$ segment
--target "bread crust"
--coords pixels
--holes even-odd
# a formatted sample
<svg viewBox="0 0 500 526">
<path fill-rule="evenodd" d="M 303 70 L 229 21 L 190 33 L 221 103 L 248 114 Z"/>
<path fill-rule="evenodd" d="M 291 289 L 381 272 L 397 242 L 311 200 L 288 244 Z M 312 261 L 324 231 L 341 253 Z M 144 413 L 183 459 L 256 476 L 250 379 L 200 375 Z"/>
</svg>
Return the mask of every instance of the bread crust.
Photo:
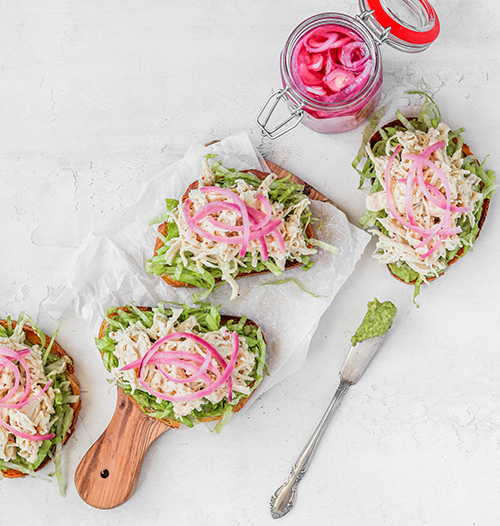
<svg viewBox="0 0 500 526">
<path fill-rule="evenodd" d="M 489 208 L 490 198 L 484 198 L 483 200 L 481 217 L 478 222 L 478 232 L 476 238 L 478 238 L 485 221 Z M 447 267 L 456 262 L 464 255 L 464 248 L 462 247 L 452 259 L 447 263 Z M 403 283 L 415 285 L 416 280 L 406 281 L 402 279 L 393 273 L 389 265 L 386 266 L 392 276 Z M 379 131 L 377 131 L 370 140 L 370 145 L 373 147 L 377 142 L 381 140 L 381 135 Z M 396 119 L 384 125 L 383 128 L 389 127 L 393 127 L 397 125 L 404 127 L 404 124 L 398 119 Z M 473 154 L 468 145 L 464 143 L 462 147 L 462 152 L 465 157 Z M 433 281 L 444 274 L 444 272 L 437 275 L 426 277 L 426 282 Z M 417 117 L 409 117 L 413 119 Z"/>
<path fill-rule="evenodd" d="M 70 383 L 71 391 L 73 395 L 80 395 L 80 386 L 75 374 L 74 366 L 71 358 L 67 352 L 55 341 L 54 341 L 50 352 L 60 357 L 67 356 L 71 359 L 67 363 L 67 369 L 66 376 Z M 72 422 L 63 440 L 63 446 L 67 442 L 74 431 L 81 407 L 80 397 L 77 402 L 70 404 L 74 412 Z M 41 341 L 39 336 L 35 329 L 30 325 L 26 323 L 23 328 L 26 338 L 30 345 L 40 345 Z M 14 469 L 2 470 L 2 475 L 7 478 L 24 478 L 26 474 Z M 35 471 L 41 470 L 44 467 L 51 461 L 50 457 L 47 455 L 40 465 Z M 8 324 L 7 320 L 0 320 L 0 325 L 7 329 Z M 13 328 L 18 324 L 14 321 L 10 321 L 11 327 Z M 46 341 L 48 342 L 52 339 L 45 334 Z"/>
<path fill-rule="evenodd" d="M 181 423 L 174 419 L 162 418 L 152 416 L 150 417 L 161 421 L 170 427 L 175 428 L 179 428 Z M 233 413 L 240 411 L 248 401 L 255 391 L 252 391 L 249 396 L 242 399 L 240 401 L 233 409 Z M 231 320 L 237 322 L 242 318 L 238 316 L 233 316 L 221 315 L 221 324 L 224 325 Z M 98 338 L 101 339 L 104 335 L 109 324 L 104 319 L 99 330 Z M 146 414 L 148 414 L 143 408 L 132 396 L 125 393 L 129 400 L 137 407 Z M 223 417 L 206 417 L 198 420 L 201 422 L 206 422 L 219 420 Z M 258 328 L 258 325 L 253 320 L 247 319 L 246 324 Z M 152 311 L 151 307 L 138 306 L 138 309 L 142 311 Z M 120 309 L 127 312 L 132 312 L 128 307 L 120 307 Z M 118 313 L 113 313 L 108 316 L 111 318 L 115 317 Z M 267 344 L 264 334 L 262 332 L 263 341 Z M 100 351 L 101 356 L 104 354 Z M 252 387 L 253 383 L 249 385 Z"/>
<path fill-rule="evenodd" d="M 181 287 L 194 288 L 194 285 L 174 280 L 169 275 L 162 275 L 161 278 L 169 285 L 177 288 Z M 270 273 L 272 271 L 266 269 L 260 272 L 253 270 L 247 273 L 236 274 L 235 279 L 243 278 L 257 275 Z M 242 173 L 251 173 L 263 180 L 269 175 L 268 173 L 253 169 L 251 170 L 243 170 Z M 302 261 L 287 260 L 285 264 L 285 270 L 296 268 L 302 266 Z M 198 180 L 189 185 L 181 199 L 183 203 L 187 198 L 191 190 L 198 188 Z M 165 236 L 168 231 L 168 226 L 167 221 L 159 225 L 158 230 L 160 236 Z M 156 240 L 154 250 L 154 256 L 156 256 L 159 250 L 164 244 L 161 238 L 159 236 Z M 309 224 L 306 228 L 306 234 L 308 238 L 313 239 L 314 233 L 312 226 Z M 216 278 L 214 282 L 219 283 L 222 278 Z"/>
</svg>

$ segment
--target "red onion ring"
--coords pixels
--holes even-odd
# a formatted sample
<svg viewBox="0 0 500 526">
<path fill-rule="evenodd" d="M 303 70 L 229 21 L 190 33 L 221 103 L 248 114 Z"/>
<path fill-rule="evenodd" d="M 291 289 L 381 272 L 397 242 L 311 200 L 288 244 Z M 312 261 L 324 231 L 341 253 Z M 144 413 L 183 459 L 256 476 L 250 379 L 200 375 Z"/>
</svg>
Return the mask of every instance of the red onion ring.
<svg viewBox="0 0 500 526">
<path fill-rule="evenodd" d="M 342 47 L 340 54 L 340 59 L 344 66 L 349 69 L 356 71 L 358 71 L 361 67 L 369 58 L 369 53 L 365 43 L 360 41 L 359 41 L 349 43 Z M 359 50 L 362 52 L 361 57 L 357 60 L 352 59 L 354 52 Z"/>
<path fill-rule="evenodd" d="M 202 365 L 198 366 L 195 364 L 184 360 L 168 359 L 155 361 L 158 369 L 164 375 L 166 379 L 176 383 L 188 383 L 200 379 L 202 379 L 208 386 L 213 382 L 206 373 L 212 357 L 211 353 L 207 352 L 205 359 Z M 167 373 L 160 365 L 167 365 L 179 367 L 185 370 L 189 369 L 196 372 L 192 376 L 182 379 L 176 378 Z M 151 360 L 149 363 L 153 363 Z"/>
<path fill-rule="evenodd" d="M 201 193 L 218 193 L 232 200 L 236 204 L 240 207 L 240 211 L 242 218 L 244 229 L 243 239 L 242 246 L 240 252 L 240 257 L 244 256 L 246 252 L 249 240 L 250 230 L 250 225 L 247 207 L 243 200 L 237 195 L 233 192 L 227 189 L 219 187 L 213 186 L 201 187 Z"/>
<path fill-rule="evenodd" d="M 303 36 L 296 45 L 292 53 L 291 74 L 301 91 L 312 98 L 327 103 L 345 101 L 358 93 L 365 87 L 372 69 L 372 62 L 370 53 L 366 44 L 357 33 L 335 24 L 327 24 L 314 28 Z M 370 65 L 367 71 L 365 65 Z M 361 76 L 360 80 L 356 79 Z"/>
</svg>

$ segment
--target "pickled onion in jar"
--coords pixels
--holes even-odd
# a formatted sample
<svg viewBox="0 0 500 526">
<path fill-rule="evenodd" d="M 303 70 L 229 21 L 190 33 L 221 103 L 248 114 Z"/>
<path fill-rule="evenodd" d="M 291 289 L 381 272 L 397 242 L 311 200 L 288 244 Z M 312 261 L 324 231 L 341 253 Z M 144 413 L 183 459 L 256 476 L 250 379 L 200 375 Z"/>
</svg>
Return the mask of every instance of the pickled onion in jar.
<svg viewBox="0 0 500 526">
<path fill-rule="evenodd" d="M 300 38 L 293 50 L 291 68 L 291 74 L 298 87 L 303 94 L 315 100 L 325 103 L 336 103 L 343 102 L 356 96 L 366 86 L 373 66 L 373 62 L 366 44 L 356 33 L 339 25 L 327 24 L 312 29 Z"/>
</svg>

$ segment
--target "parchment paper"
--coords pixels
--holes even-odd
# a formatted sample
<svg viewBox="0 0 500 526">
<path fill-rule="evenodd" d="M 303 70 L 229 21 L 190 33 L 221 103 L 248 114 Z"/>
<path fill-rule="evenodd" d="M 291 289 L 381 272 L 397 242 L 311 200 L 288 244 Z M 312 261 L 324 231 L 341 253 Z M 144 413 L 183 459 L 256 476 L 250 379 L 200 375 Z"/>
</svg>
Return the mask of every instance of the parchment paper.
<svg viewBox="0 0 500 526">
<path fill-rule="evenodd" d="M 156 227 L 148 226 L 149 220 L 164 211 L 164 198 L 180 198 L 189 184 L 198 178 L 203 157 L 208 153 L 219 153 L 225 166 L 241 170 L 251 168 L 269 171 L 263 159 L 253 146 L 247 134 L 242 132 L 210 146 L 192 145 L 181 160 L 155 175 L 148 183 L 129 188 L 124 195 L 130 210 L 130 223 L 115 231 L 91 232 L 75 253 L 67 275 L 67 286 L 44 301 L 43 308 L 55 319 L 72 312 L 85 320 L 93 336 L 97 335 L 105 309 L 110 306 L 132 304 L 152 307 L 160 301 L 192 302 L 192 294 L 200 289 L 170 287 L 159 277 L 145 273 L 145 261 L 152 256 L 156 235 Z M 315 263 L 308 272 L 299 268 L 285 272 L 282 279 L 271 274 L 239 279 L 240 293 L 236 300 L 230 300 L 230 289 L 227 284 L 207 298 L 215 305 L 221 305 L 221 314 L 246 315 L 261 326 L 268 343 L 267 358 L 270 374 L 259 387 L 259 395 L 301 367 L 306 357 L 311 339 L 322 315 L 352 271 L 370 239 L 368 234 L 349 223 L 345 215 L 328 203 L 312 202 L 313 215 L 322 219 L 322 226 L 316 232 L 316 237 L 339 248 L 337 255 L 320 249 L 314 257 Z M 303 291 L 293 282 L 276 285 L 268 284 L 285 278 L 294 278 L 302 288 L 320 297 L 315 297 Z"/>
</svg>

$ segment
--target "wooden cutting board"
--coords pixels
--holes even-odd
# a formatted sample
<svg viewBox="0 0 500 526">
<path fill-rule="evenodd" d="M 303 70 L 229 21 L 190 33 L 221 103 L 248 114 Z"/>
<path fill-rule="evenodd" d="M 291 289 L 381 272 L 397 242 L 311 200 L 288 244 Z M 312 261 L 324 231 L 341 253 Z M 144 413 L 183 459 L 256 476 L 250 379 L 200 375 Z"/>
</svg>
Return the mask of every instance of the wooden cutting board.
<svg viewBox="0 0 500 526">
<path fill-rule="evenodd" d="M 280 179 L 285 177 L 290 174 L 290 178 L 294 183 L 304 185 L 304 193 L 311 199 L 322 202 L 327 202 L 335 206 L 337 206 L 330 199 L 313 187 L 303 180 L 298 177 L 287 170 L 268 160 L 264 159 L 269 168 L 271 172 L 276 174 Z M 214 140 L 204 145 L 209 146 L 220 141 Z"/>
<path fill-rule="evenodd" d="M 330 199 L 306 182 L 295 175 L 266 159 L 265 161 L 271 171 L 272 172 L 278 175 L 278 178 L 282 178 L 290 174 L 290 178 L 294 183 L 304 185 L 304 192 L 310 199 L 322 202 L 327 202 L 335 206 L 336 206 Z"/>
<path fill-rule="evenodd" d="M 75 485 L 80 496 L 87 504 L 100 509 L 108 509 L 116 507 L 124 503 L 132 496 L 137 484 L 144 459 L 152 443 L 170 427 L 162 421 L 146 415 L 141 409 L 130 400 L 121 388 L 117 387 L 117 401 L 114 414 L 108 426 L 101 436 L 91 447 L 82 459 L 75 472 Z M 334 204 L 330 199 L 295 175 L 290 174 L 293 182 L 304 185 L 304 193 L 311 199 Z M 291 173 L 268 160 L 266 161 L 270 170 L 282 178 Z"/>
<path fill-rule="evenodd" d="M 117 386 L 117 400 L 114 414 L 107 428 L 85 455 L 78 466 L 75 473 L 75 485 L 80 496 L 87 504 L 100 509 L 109 509 L 121 505 L 131 497 L 136 487 L 144 459 L 152 443 L 162 434 L 170 428 L 164 422 L 148 416 L 130 400 L 121 388 Z"/>
</svg>

